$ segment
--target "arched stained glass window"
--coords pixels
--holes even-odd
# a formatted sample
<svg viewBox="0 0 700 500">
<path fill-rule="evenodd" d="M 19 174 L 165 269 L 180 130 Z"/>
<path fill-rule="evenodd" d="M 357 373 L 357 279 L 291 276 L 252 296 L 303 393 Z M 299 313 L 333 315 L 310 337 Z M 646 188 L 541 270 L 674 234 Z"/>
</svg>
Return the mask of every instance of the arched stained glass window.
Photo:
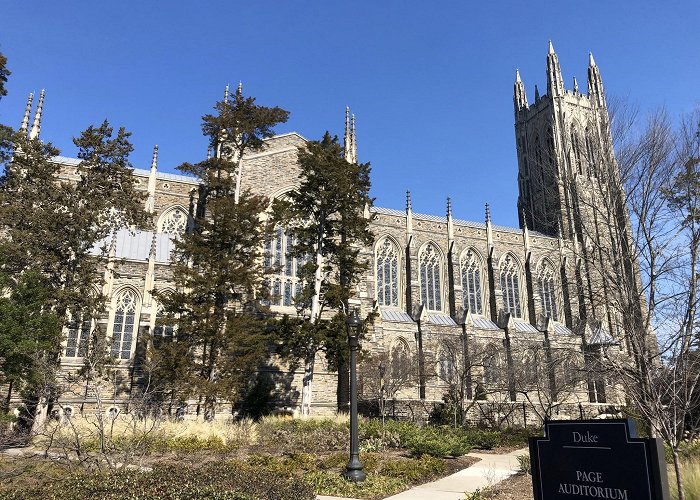
<svg viewBox="0 0 700 500">
<path fill-rule="evenodd" d="M 87 355 L 88 345 L 90 335 L 92 327 L 92 321 L 89 315 L 83 315 L 77 314 L 71 316 L 71 320 L 68 326 L 67 340 L 65 352 L 65 357 L 83 357 Z"/>
<path fill-rule="evenodd" d="M 541 266 L 538 276 L 538 284 L 541 303 L 542 313 L 546 316 L 550 316 L 553 320 L 558 321 L 558 316 L 556 296 L 554 272 L 553 267 L 549 262 L 545 261 Z"/>
<path fill-rule="evenodd" d="M 376 254 L 376 260 L 377 298 L 379 305 L 388 306 L 399 306 L 398 295 L 398 249 L 389 238 L 384 238 L 378 246 Z"/>
<path fill-rule="evenodd" d="M 441 298 L 441 257 L 437 249 L 433 243 L 428 243 L 421 253 L 419 258 L 420 276 L 421 302 L 430 310 L 438 311 L 442 309 Z"/>
<path fill-rule="evenodd" d="M 300 278 L 301 270 L 306 260 L 299 257 L 294 257 L 293 252 L 295 242 L 293 237 L 287 234 L 283 227 L 279 226 L 275 229 L 274 237 L 265 244 L 264 266 L 272 276 L 266 280 L 266 284 L 270 289 L 270 299 L 263 302 L 267 305 L 280 306 L 293 306 L 296 298 L 300 295 L 302 286 Z"/>
<path fill-rule="evenodd" d="M 463 306 L 465 310 L 469 310 L 474 314 L 482 314 L 483 310 L 481 284 L 482 267 L 480 258 L 474 250 L 470 249 L 464 256 L 461 262 L 461 277 L 463 292 Z"/>
<path fill-rule="evenodd" d="M 515 259 L 509 254 L 504 259 L 500 271 L 500 282 L 502 291 L 503 307 L 506 313 L 511 313 L 516 317 L 521 317 L 520 278 L 520 269 Z"/>
<path fill-rule="evenodd" d="M 134 336 L 138 326 L 136 319 L 137 300 L 136 295 L 133 291 L 127 290 L 120 295 L 117 300 L 114 314 L 112 332 L 112 341 L 111 356 L 117 359 L 126 360 L 130 358 Z"/>
<path fill-rule="evenodd" d="M 181 236 L 186 230 L 188 218 L 186 213 L 182 210 L 178 208 L 172 210 L 165 215 L 161 222 L 161 232 L 175 236 Z"/>
</svg>

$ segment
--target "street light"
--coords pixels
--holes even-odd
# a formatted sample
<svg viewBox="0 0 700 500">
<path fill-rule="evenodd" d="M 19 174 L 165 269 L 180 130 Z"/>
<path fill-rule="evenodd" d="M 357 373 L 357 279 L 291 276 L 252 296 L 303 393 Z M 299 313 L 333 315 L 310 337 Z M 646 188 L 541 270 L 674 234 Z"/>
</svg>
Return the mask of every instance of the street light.
<svg viewBox="0 0 700 500">
<path fill-rule="evenodd" d="M 356 362 L 356 356 L 359 345 L 359 337 L 362 327 L 362 322 L 358 315 L 357 309 L 353 309 L 352 313 L 346 318 L 346 325 L 350 355 L 350 458 L 343 476 L 347 479 L 354 482 L 361 482 L 367 477 L 363 470 L 363 466 L 359 459 L 358 417 L 357 408 Z"/>
</svg>

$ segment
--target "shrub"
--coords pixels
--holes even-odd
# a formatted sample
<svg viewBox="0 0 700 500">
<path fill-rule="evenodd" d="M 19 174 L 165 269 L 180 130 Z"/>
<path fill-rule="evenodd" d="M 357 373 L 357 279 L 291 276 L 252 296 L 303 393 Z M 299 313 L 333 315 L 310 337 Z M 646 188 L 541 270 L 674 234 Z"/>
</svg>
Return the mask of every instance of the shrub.
<svg viewBox="0 0 700 500">
<path fill-rule="evenodd" d="M 338 422 L 329 419 L 319 420 L 303 420 L 297 419 L 293 420 L 271 419 L 264 418 L 259 425 L 259 443 L 264 446 L 273 446 L 281 452 L 286 453 L 302 452 L 311 453 L 349 449 L 349 426 L 347 422 Z"/>
<path fill-rule="evenodd" d="M 407 488 L 408 484 L 404 480 L 378 475 L 368 474 L 366 480 L 360 483 L 356 483 L 346 480 L 341 473 L 326 471 L 316 471 L 304 475 L 303 480 L 305 483 L 313 487 L 317 494 L 355 498 L 359 498 L 378 497 L 383 498 L 399 492 Z"/>
<path fill-rule="evenodd" d="M 122 470 L 112 474 L 80 474 L 71 476 L 62 481 L 47 483 L 35 488 L 26 488 L 0 493 L 0 499 L 48 498 L 55 499 L 68 497 L 87 498 L 99 498 L 109 500 L 167 498 L 186 500 L 202 499 L 213 500 L 311 500 L 315 498 L 313 491 L 306 483 L 285 478 L 269 470 L 251 466 L 238 462 L 228 462 L 199 467 L 177 466 L 156 466 L 152 471 Z"/>
<path fill-rule="evenodd" d="M 525 454 L 516 456 L 519 464 L 519 470 L 524 473 L 532 475 L 530 456 Z"/>
</svg>

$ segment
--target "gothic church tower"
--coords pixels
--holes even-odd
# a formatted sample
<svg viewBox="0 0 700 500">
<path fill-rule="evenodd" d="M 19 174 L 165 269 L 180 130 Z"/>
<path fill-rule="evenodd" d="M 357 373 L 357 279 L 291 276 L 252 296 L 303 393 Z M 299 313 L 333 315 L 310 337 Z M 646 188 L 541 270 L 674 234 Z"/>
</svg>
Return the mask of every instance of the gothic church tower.
<svg viewBox="0 0 700 500">
<path fill-rule="evenodd" d="M 558 58 L 550 41 L 547 59 L 547 93 L 541 96 L 535 86 L 535 103 L 528 104 L 524 85 L 517 70 L 514 89 L 515 131 L 518 161 L 519 209 L 520 226 L 552 236 L 557 236 L 567 243 L 574 261 L 577 286 L 572 298 L 578 295 L 580 319 L 582 323 L 601 328 L 614 335 L 619 329 L 620 317 L 610 304 L 637 300 L 640 315 L 644 307 L 641 301 L 639 274 L 631 244 L 630 226 L 619 169 L 614 157 L 607 106 L 601 76 L 593 56 L 589 55 L 587 94 L 581 93 L 574 77 L 572 90 L 565 89 Z"/>
</svg>

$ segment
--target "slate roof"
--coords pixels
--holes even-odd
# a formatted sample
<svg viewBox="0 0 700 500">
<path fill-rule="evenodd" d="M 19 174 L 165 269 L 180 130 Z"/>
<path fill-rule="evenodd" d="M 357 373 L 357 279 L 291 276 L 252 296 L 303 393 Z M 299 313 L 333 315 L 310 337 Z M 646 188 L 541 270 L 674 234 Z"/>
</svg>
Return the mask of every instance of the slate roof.
<svg viewBox="0 0 700 500">
<path fill-rule="evenodd" d="M 435 324 L 450 326 L 457 326 L 457 324 L 449 315 L 441 313 L 428 313 L 427 316 L 428 322 Z"/>
<path fill-rule="evenodd" d="M 132 232 L 127 229 L 119 229 L 116 234 L 115 258 L 120 259 L 126 259 L 146 262 L 148 260 L 151 247 L 154 237 L 154 233 L 150 231 L 138 231 Z M 170 235 L 165 233 L 155 233 L 155 263 L 170 264 L 170 255 L 174 247 L 174 243 Z M 102 249 L 109 247 L 111 240 L 110 236 L 94 246 L 91 253 L 94 255 L 103 255 Z"/>
<path fill-rule="evenodd" d="M 496 323 L 495 323 L 483 316 L 477 315 L 472 315 L 472 320 L 474 327 L 484 330 L 501 330 Z"/>
<path fill-rule="evenodd" d="M 392 322 L 413 323 L 411 316 L 406 312 L 396 308 L 386 307 L 380 307 L 380 313 L 382 320 Z"/>
<path fill-rule="evenodd" d="M 538 329 L 529 323 L 515 320 L 514 323 L 516 332 L 525 333 L 542 333 Z"/>
</svg>

